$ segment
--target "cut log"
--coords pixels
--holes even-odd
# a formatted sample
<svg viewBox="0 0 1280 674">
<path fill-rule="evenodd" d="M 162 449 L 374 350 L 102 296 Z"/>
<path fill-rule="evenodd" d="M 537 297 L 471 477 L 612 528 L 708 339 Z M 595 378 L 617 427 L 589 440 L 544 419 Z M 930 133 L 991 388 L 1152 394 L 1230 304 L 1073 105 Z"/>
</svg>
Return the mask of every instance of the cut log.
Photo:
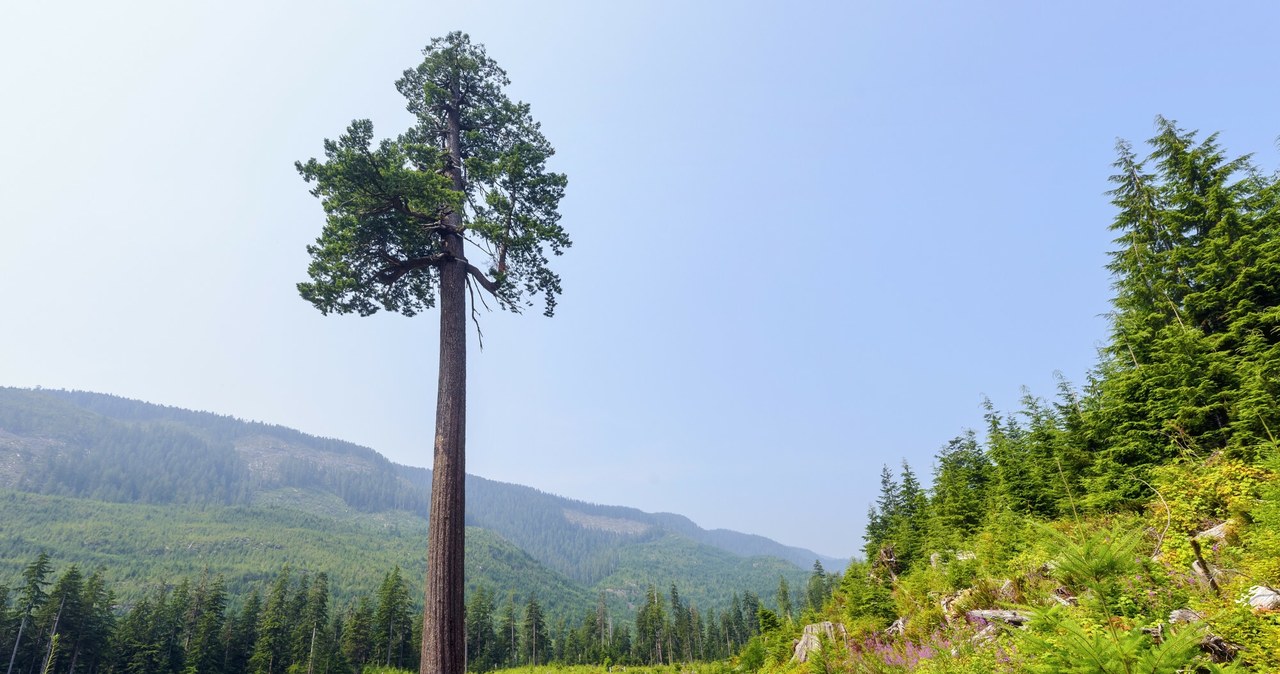
<svg viewBox="0 0 1280 674">
<path fill-rule="evenodd" d="M 978 622 L 987 623 L 1000 622 L 1017 627 L 1021 627 L 1027 624 L 1030 620 L 1030 616 L 1022 612 L 1010 610 L 972 610 L 965 613 L 970 622 Z"/>
</svg>

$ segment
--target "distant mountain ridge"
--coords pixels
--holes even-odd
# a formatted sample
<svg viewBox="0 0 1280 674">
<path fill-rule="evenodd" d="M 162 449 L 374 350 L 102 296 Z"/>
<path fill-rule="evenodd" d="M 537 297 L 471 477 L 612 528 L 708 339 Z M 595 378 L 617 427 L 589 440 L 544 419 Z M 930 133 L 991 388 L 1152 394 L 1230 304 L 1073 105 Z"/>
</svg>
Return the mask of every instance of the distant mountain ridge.
<svg viewBox="0 0 1280 674">
<path fill-rule="evenodd" d="M 23 491 L 124 503 L 248 506 L 286 488 L 333 495 L 349 508 L 362 513 L 406 512 L 425 517 L 431 476 L 430 470 L 396 464 L 371 449 L 339 440 L 318 438 L 290 428 L 87 392 L 0 388 L 0 486 Z M 624 597 L 642 594 L 647 584 L 679 583 L 690 587 L 683 591 L 712 603 L 725 600 L 731 589 L 771 596 L 780 575 L 799 582 L 816 558 L 830 569 L 843 568 L 843 562 L 761 537 L 727 530 L 704 530 L 684 516 L 570 500 L 531 488 L 468 475 L 467 525 L 494 532 L 552 571 L 584 587 Z M 643 551 L 661 549 L 686 560 L 658 559 Z M 692 573 L 694 577 L 661 577 Z"/>
</svg>

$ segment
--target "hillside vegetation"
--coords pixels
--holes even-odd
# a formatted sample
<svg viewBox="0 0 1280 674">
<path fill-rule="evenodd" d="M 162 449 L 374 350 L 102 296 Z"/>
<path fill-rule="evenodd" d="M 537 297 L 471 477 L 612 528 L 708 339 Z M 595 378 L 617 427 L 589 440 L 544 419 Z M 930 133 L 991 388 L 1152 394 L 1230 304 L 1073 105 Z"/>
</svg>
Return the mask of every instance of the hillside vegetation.
<svg viewBox="0 0 1280 674">
<path fill-rule="evenodd" d="M 1112 191 L 1117 239 L 1110 266 L 1115 278 L 1111 336 L 1090 379 L 1079 389 L 1064 380 L 1052 400 L 1027 394 L 1020 408 L 1006 413 L 988 406 L 985 429 L 960 434 L 938 452 L 928 485 L 906 464 L 884 468 L 881 494 L 870 509 L 864 560 L 850 567 L 823 608 L 800 622 L 832 621 L 833 629 L 815 631 L 805 664 L 792 659 L 799 626 L 784 622 L 749 645 L 741 657 L 748 668 L 772 671 L 1089 672 L 1280 671 L 1280 504 L 1280 289 L 1280 178 L 1260 174 L 1246 158 L 1227 158 L 1214 135 L 1202 139 L 1161 118 L 1147 158 L 1120 142 Z"/>
<path fill-rule="evenodd" d="M 12 538 L 0 545 L 0 583 L 9 582 L 40 548 L 56 553 L 56 560 L 103 563 L 118 575 L 117 592 L 130 597 L 146 589 L 141 579 L 170 577 L 210 567 L 225 575 L 232 591 L 278 572 L 282 563 L 327 572 L 338 597 L 361 591 L 372 577 L 399 563 L 415 584 L 422 569 L 430 470 L 394 464 L 373 450 L 337 440 L 318 438 L 287 428 L 85 392 L 0 388 L 0 488 L 64 498 L 37 503 L 13 496 Z M 551 615 L 574 613 L 593 604 L 598 593 L 606 592 L 611 610 L 632 616 L 649 586 L 680 585 L 702 609 L 727 608 L 734 592 L 767 593 L 782 575 L 799 583 L 815 557 L 838 569 L 844 563 L 752 535 L 703 530 L 682 516 L 573 501 L 525 487 L 468 476 L 469 550 L 482 551 L 498 540 L 530 557 L 518 573 L 496 573 L 501 566 L 470 565 L 469 588 L 483 584 L 504 596 L 528 597 L 536 587 Z M 117 532 L 109 558 L 58 533 L 91 528 Z M 367 555 L 372 560 L 361 577 L 342 568 Z M 188 532 L 200 532 L 195 544 Z"/>
</svg>

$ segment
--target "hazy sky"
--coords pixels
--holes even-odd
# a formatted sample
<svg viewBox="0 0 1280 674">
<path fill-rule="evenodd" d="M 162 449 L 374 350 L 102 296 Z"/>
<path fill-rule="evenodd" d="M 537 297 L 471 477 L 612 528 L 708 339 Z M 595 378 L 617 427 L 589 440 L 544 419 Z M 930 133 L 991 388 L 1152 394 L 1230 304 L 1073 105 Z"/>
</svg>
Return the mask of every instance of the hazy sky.
<svg viewBox="0 0 1280 674">
<path fill-rule="evenodd" d="M 487 46 L 558 151 L 553 168 L 570 176 L 562 223 L 576 243 L 557 263 L 565 288 L 557 317 L 485 315 L 483 351 L 471 351 L 468 472 L 584 500 L 686 514 L 703 526 L 733 528 L 839 556 L 854 554 L 881 465 L 907 459 L 926 477 L 937 449 L 966 428 L 980 426 L 983 394 L 1005 410 L 1016 406 L 1022 386 L 1052 396 L 1055 370 L 1081 382 L 1106 334 L 1110 206 L 1105 193 L 1116 137 L 1145 140 L 1158 113 L 1221 136 L 1232 153 L 1255 152 L 1264 168 L 1278 165 L 1277 3 L 595 2 L 4 2 L 0 18 L 0 385 L 86 389 L 277 423 L 370 446 L 401 463 L 429 466 L 435 394 L 437 316 L 323 317 L 295 293 L 324 214 L 293 168 L 356 118 L 371 118 L 379 135 L 399 134 L 409 120 L 393 83 L 432 37 L 460 29 Z"/>
</svg>

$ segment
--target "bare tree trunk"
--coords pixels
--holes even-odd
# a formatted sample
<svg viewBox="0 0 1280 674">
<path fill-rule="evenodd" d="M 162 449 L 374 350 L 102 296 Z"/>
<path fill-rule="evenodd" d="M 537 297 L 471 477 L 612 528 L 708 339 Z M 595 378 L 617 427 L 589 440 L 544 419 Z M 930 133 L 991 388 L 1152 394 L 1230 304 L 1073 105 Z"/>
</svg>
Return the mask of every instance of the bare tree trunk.
<svg viewBox="0 0 1280 674">
<path fill-rule="evenodd" d="M 27 617 L 24 613 L 17 635 L 6 674 L 12 674 L 12 672 L 17 652 L 19 648 Z"/>
<path fill-rule="evenodd" d="M 466 265 L 461 212 L 454 212 L 445 219 L 448 230 L 443 235 L 445 252 L 453 257 L 439 266 L 440 343 L 438 393 L 429 522 L 421 665 L 420 674 L 462 674 L 465 668 L 464 591 L 466 365 Z M 454 113 L 449 115 L 449 166 L 447 170 L 458 192 L 465 187 L 460 146 L 460 125 Z"/>
</svg>

